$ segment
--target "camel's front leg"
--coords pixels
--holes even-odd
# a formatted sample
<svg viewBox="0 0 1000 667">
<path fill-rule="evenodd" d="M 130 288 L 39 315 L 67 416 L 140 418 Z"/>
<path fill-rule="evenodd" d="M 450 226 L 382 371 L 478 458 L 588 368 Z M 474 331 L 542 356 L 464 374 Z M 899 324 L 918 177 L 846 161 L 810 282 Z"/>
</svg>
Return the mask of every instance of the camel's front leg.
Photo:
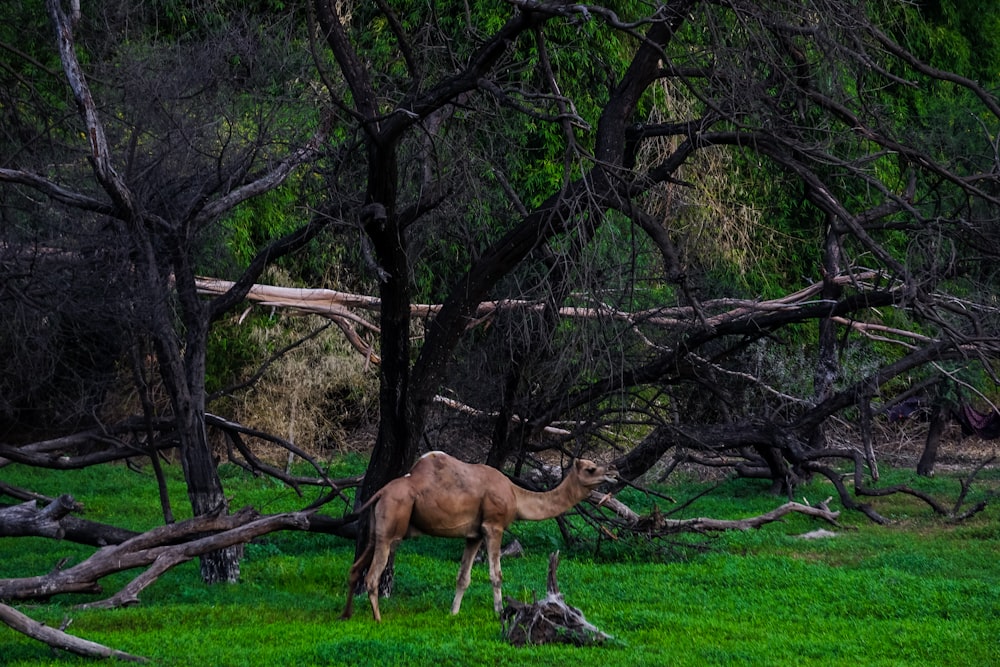
<svg viewBox="0 0 1000 667">
<path fill-rule="evenodd" d="M 471 569 L 476 555 L 482 542 L 482 537 L 478 538 L 468 538 L 466 544 L 457 578 L 456 588 L 456 592 L 451 611 L 452 616 L 458 614 L 464 594 L 471 580 Z"/>
<path fill-rule="evenodd" d="M 503 529 L 484 527 L 485 539 L 490 572 L 490 578 L 493 590 L 494 603 L 494 607 L 497 614 L 501 612 L 503 607 L 502 602 L 502 594 L 501 590 L 502 582 L 502 573 L 500 563 L 500 555 Z"/>
</svg>

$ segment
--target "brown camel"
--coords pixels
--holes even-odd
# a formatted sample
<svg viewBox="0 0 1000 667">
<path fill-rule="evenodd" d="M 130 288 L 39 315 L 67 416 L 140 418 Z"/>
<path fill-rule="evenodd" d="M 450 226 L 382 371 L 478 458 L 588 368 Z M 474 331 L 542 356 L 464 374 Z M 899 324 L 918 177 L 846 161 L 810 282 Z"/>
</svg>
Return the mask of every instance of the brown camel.
<svg viewBox="0 0 1000 667">
<path fill-rule="evenodd" d="M 503 532 L 514 520 L 541 520 L 558 516 L 589 496 L 592 490 L 602 483 L 615 480 L 614 470 L 583 459 L 577 459 L 559 486 L 549 492 L 537 493 L 518 487 L 496 469 L 485 465 L 464 463 L 442 452 L 430 452 L 419 459 L 409 474 L 391 481 L 361 507 L 360 514 L 372 507 L 367 547 L 350 569 L 347 602 L 342 618 L 349 618 L 353 612 L 353 596 L 363 572 L 367 569 L 365 583 L 375 620 L 381 620 L 378 604 L 378 583 L 390 556 L 404 538 L 423 534 L 440 537 L 465 538 L 466 544 L 457 579 L 456 592 L 450 613 L 457 614 L 469 581 L 474 557 L 485 539 L 496 613 L 502 610 L 500 552 Z"/>
</svg>

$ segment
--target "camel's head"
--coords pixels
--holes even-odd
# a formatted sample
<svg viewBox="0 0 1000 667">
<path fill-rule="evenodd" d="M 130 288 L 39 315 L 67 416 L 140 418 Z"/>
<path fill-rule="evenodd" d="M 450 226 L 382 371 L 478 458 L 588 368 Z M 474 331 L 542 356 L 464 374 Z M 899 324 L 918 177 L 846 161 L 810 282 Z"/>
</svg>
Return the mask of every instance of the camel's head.
<svg viewBox="0 0 1000 667">
<path fill-rule="evenodd" d="M 587 488 L 594 488 L 605 482 L 615 482 L 617 479 L 617 474 L 614 466 L 602 466 L 592 461 L 585 459 L 576 459 L 574 463 L 574 471 L 583 486 Z"/>
</svg>

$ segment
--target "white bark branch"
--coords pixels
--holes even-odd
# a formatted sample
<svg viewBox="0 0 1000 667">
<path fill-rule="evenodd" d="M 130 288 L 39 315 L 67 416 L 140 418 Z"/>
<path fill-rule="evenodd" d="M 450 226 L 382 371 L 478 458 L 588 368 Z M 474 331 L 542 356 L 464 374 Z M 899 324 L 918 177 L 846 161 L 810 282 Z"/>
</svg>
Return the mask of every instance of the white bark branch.
<svg viewBox="0 0 1000 667">
<path fill-rule="evenodd" d="M 376 312 L 381 309 L 381 300 L 376 297 L 323 289 L 292 288 L 257 284 L 250 289 L 246 299 L 265 306 L 287 308 L 295 311 L 316 314 L 333 319 L 342 318 L 358 324 L 372 331 L 377 331 L 375 325 L 350 311 L 356 309 Z M 691 325 L 696 315 L 691 307 L 662 308 L 633 312 L 622 311 L 609 306 L 587 307 L 567 307 L 558 308 L 559 316 L 573 318 L 606 318 L 629 323 L 665 327 Z M 726 310 L 708 318 L 707 323 L 712 326 L 754 313 L 790 310 L 808 303 L 823 288 L 820 282 L 778 299 L 763 301 L 736 299 L 720 299 L 703 303 L 702 308 L 708 310 Z M 513 299 L 481 302 L 470 320 L 470 326 L 475 326 L 491 318 L 496 312 L 504 310 L 539 311 L 548 307 L 544 302 Z M 230 281 L 203 277 L 196 280 L 198 291 L 205 295 L 218 295 L 227 292 L 234 284 Z M 441 304 L 411 304 L 410 309 L 412 317 L 423 318 L 433 316 L 441 310 Z M 835 278 L 834 283 L 845 284 L 876 277 L 878 273 L 869 271 L 861 275 L 846 275 Z"/>
<path fill-rule="evenodd" d="M 744 531 L 777 521 L 788 514 L 795 512 L 822 519 L 836 526 L 840 512 L 830 510 L 826 504 L 832 499 L 828 499 L 817 506 L 812 506 L 795 502 L 789 502 L 761 515 L 740 519 L 730 520 L 701 517 L 686 519 L 666 519 L 657 511 L 650 515 L 642 518 L 631 528 L 636 531 L 654 533 L 663 533 L 687 531 L 693 532 L 739 530 Z"/>
<path fill-rule="evenodd" d="M 90 159 L 96 177 L 117 207 L 131 216 L 135 209 L 131 192 L 112 164 L 111 155 L 104 128 L 99 116 L 97 106 L 76 55 L 71 21 L 63 11 L 59 0 L 46 0 L 47 9 L 55 27 L 58 47 L 64 71 L 85 124 L 85 132 L 91 147 Z"/>
</svg>

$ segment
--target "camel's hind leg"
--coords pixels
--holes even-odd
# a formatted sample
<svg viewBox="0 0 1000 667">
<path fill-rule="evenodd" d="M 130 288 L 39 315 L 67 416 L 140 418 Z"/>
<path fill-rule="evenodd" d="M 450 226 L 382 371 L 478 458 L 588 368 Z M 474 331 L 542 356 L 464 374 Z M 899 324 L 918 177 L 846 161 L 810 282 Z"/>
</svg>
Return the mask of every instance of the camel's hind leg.
<svg viewBox="0 0 1000 667">
<path fill-rule="evenodd" d="M 456 592 L 451 611 L 452 616 L 458 614 L 460 609 L 463 597 L 471 579 L 471 570 L 476 555 L 483 540 L 480 536 L 479 538 L 467 538 L 466 544 L 457 578 L 456 588 Z"/>
<path fill-rule="evenodd" d="M 501 589 L 502 583 L 502 572 L 500 564 L 500 556 L 503 528 L 490 527 L 484 526 L 485 540 L 490 572 L 490 578 L 493 590 L 494 606 L 496 613 L 498 614 L 503 610 Z"/>
<path fill-rule="evenodd" d="M 349 619 L 353 614 L 354 595 L 359 581 L 364 570 L 371 563 L 374 550 L 374 540 L 370 540 L 364 551 L 351 567 L 349 573 L 348 581 L 347 600 L 341 619 Z"/>
<path fill-rule="evenodd" d="M 381 577 L 391 555 L 398 543 L 398 539 L 388 543 L 379 543 L 374 548 L 374 553 L 365 578 L 366 587 L 375 622 L 382 622 L 379 607 L 379 585 Z"/>
</svg>

